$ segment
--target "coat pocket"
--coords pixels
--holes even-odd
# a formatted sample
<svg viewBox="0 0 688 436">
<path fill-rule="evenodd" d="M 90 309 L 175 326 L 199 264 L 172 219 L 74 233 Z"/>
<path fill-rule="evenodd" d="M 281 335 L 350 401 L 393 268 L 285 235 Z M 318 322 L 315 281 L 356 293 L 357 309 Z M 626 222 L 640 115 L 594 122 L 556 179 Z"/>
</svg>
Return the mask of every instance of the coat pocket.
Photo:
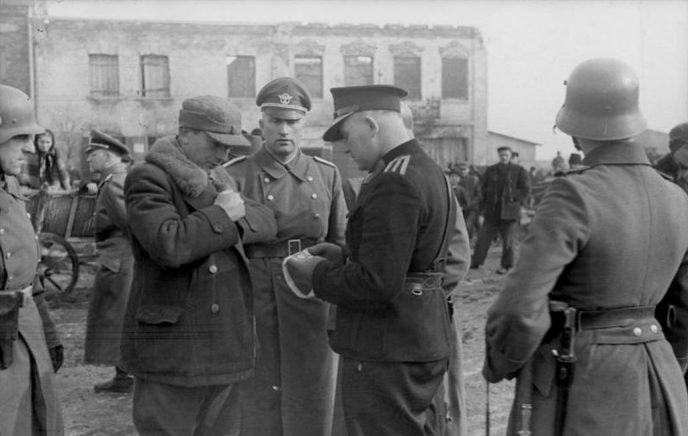
<svg viewBox="0 0 688 436">
<path fill-rule="evenodd" d="M 151 325 L 173 325 L 177 323 L 183 311 L 181 308 L 173 306 L 149 305 L 147 306 L 141 306 L 137 314 L 137 320 L 141 323 Z"/>
</svg>

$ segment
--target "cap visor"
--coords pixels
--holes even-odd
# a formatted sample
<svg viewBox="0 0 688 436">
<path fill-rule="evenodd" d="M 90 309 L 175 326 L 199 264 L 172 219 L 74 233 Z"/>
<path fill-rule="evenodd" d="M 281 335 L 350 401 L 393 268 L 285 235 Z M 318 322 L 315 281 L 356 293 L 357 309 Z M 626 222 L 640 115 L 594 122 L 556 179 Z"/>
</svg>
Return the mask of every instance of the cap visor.
<svg viewBox="0 0 688 436">
<path fill-rule="evenodd" d="M 275 118 L 287 120 L 296 120 L 304 118 L 307 114 L 305 112 L 297 109 L 293 109 L 277 107 L 271 107 L 263 107 L 262 111 L 267 114 Z"/>
<path fill-rule="evenodd" d="M 95 150 L 100 149 L 108 149 L 108 147 L 102 145 L 96 144 L 89 144 L 85 149 L 85 153 L 89 153 Z"/>
<path fill-rule="evenodd" d="M 250 147 L 249 141 L 242 135 L 237 135 L 223 134 L 212 132 L 205 131 L 205 133 L 216 141 L 221 143 L 227 146 L 241 146 Z"/>
<path fill-rule="evenodd" d="M 334 142 L 343 139 L 340 132 L 341 123 L 355 112 L 350 112 L 336 118 L 327 130 L 323 133 L 323 140 L 330 142 Z"/>
</svg>

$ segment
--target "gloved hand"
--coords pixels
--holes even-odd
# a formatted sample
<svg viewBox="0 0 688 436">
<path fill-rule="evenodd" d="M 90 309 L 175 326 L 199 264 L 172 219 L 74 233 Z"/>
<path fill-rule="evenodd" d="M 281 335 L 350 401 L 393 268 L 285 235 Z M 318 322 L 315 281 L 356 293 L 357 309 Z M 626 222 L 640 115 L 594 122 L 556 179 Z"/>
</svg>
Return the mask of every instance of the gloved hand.
<svg viewBox="0 0 688 436">
<path fill-rule="evenodd" d="M 213 184 L 218 191 L 231 190 L 238 191 L 237 184 L 233 177 L 227 172 L 225 168 L 220 165 L 218 165 L 209 172 L 209 179 Z"/>
<path fill-rule="evenodd" d="M 323 242 L 315 245 L 307 249 L 309 253 L 315 256 L 319 256 L 323 257 L 329 261 L 336 264 L 344 264 L 344 256 L 342 247 L 338 245 L 331 243 L 327 242 Z"/>
<path fill-rule="evenodd" d="M 326 259 L 320 256 L 311 256 L 307 257 L 302 256 L 298 257 L 289 258 L 286 261 L 286 267 L 294 282 L 299 284 L 299 288 L 305 290 L 312 289 L 312 277 L 314 269 L 318 264 Z"/>
<path fill-rule="evenodd" d="M 64 358 L 64 349 L 63 345 L 57 345 L 49 349 L 49 352 L 53 368 L 56 374 L 63 364 Z"/>
<path fill-rule="evenodd" d="M 245 209 L 244 201 L 239 193 L 231 189 L 227 189 L 219 193 L 215 199 L 213 204 L 220 206 L 227 214 L 231 220 L 235 222 L 244 217 L 246 212 Z"/>
</svg>

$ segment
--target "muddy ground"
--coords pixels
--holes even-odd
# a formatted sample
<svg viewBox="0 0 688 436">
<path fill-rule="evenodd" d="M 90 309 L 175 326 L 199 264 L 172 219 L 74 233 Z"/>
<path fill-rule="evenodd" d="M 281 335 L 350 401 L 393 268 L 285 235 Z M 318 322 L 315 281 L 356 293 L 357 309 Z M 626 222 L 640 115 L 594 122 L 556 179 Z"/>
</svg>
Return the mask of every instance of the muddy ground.
<svg viewBox="0 0 688 436">
<path fill-rule="evenodd" d="M 131 395 L 94 393 L 93 384 L 109 379 L 113 374 L 113 369 L 83 365 L 83 345 L 88 295 L 95 266 L 91 263 L 81 265 L 81 273 L 77 286 L 69 298 L 53 309 L 52 313 L 65 346 L 65 362 L 57 377 L 61 396 L 66 432 L 68 436 L 95 435 L 136 435 L 131 419 Z M 499 252 L 493 249 L 484 267 L 479 270 L 471 270 L 460 288 L 461 304 L 459 308 L 462 320 L 464 353 L 464 371 L 466 379 L 468 435 L 473 436 L 486 435 L 486 385 L 480 373 L 484 354 L 483 333 L 486 310 L 497 294 L 502 277 L 496 274 Z M 492 435 L 503 434 L 512 396 L 513 383 L 505 382 L 490 386 L 490 426 Z"/>
</svg>

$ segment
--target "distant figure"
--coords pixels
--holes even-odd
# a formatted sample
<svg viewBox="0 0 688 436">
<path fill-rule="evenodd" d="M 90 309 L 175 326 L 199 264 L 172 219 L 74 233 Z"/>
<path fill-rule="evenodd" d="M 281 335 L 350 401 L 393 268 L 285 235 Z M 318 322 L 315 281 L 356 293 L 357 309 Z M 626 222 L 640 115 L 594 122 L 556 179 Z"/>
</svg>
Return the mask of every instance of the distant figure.
<svg viewBox="0 0 688 436">
<path fill-rule="evenodd" d="M 569 168 L 573 170 L 583 167 L 582 162 L 582 158 L 580 154 L 578 153 L 571 153 L 568 160 Z"/>
<path fill-rule="evenodd" d="M 468 163 L 464 162 L 457 163 L 459 181 L 454 187 L 454 191 L 462 211 L 468 232 L 469 237 L 472 241 L 476 235 L 478 227 L 478 220 L 482 198 L 481 185 L 479 178 L 474 174 L 471 173 Z"/>
<path fill-rule="evenodd" d="M 557 153 L 555 157 L 552 161 L 552 169 L 555 174 L 560 171 L 562 171 L 566 170 L 566 163 L 560 151 L 557 151 Z"/>
<path fill-rule="evenodd" d="M 514 265 L 514 248 L 518 232 L 521 215 L 521 209 L 530 194 L 530 180 L 524 167 L 511 163 L 511 149 L 505 145 L 497 149 L 499 157 L 499 163 L 488 167 L 483 177 L 482 192 L 482 210 L 484 217 L 484 222 L 480 229 L 472 259 L 471 268 L 475 269 L 481 266 L 485 260 L 492 241 L 498 233 L 501 235 L 503 248 L 500 266 L 496 273 L 505 274 Z"/>
<path fill-rule="evenodd" d="M 688 168 L 688 146 L 688 122 L 684 122 L 673 127 L 669 133 L 669 146 L 670 152 L 655 163 L 655 168 L 676 182 L 678 181 L 680 174 L 682 170 Z"/>
<path fill-rule="evenodd" d="M 40 189 L 44 184 L 50 190 L 67 190 L 71 189 L 71 184 L 70 177 L 65 160 L 62 156 L 60 150 L 56 147 L 54 133 L 50 130 L 46 128 L 45 132 L 34 137 L 35 154 L 28 154 L 22 171 L 21 180 L 22 185 L 35 189 Z"/>
<path fill-rule="evenodd" d="M 513 151 L 511 157 L 511 163 L 515 164 L 516 165 L 520 165 L 520 156 L 519 152 L 515 151 Z"/>
</svg>

